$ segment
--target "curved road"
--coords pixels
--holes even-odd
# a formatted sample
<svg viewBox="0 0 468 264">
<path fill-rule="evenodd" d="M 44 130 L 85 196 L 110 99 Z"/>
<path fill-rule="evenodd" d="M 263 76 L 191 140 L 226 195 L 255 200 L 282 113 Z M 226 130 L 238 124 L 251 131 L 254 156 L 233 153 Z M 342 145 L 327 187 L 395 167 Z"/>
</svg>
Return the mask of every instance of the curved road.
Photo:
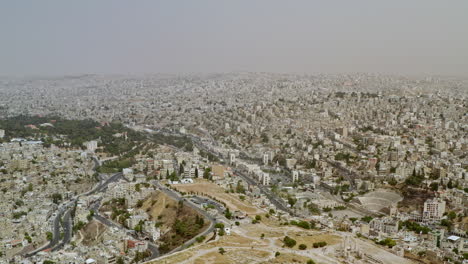
<svg viewBox="0 0 468 264">
<path fill-rule="evenodd" d="M 120 172 L 113 175 L 105 181 L 100 183 L 91 190 L 85 193 L 80 194 L 74 197 L 67 202 L 60 204 L 56 213 L 56 215 L 53 221 L 53 229 L 52 231 L 53 237 L 51 241 L 45 245 L 29 253 L 25 254 L 25 257 L 30 257 L 38 253 L 38 252 L 50 249 L 53 251 L 59 250 L 71 241 L 72 235 L 72 230 L 73 220 L 71 216 L 71 208 L 79 197 L 91 195 L 100 192 L 104 191 L 107 187 L 109 183 L 118 181 L 123 174 Z M 93 159 L 95 164 L 93 169 L 96 169 L 99 164 L 95 157 Z M 61 219 L 63 223 L 63 240 L 61 237 Z"/>
</svg>

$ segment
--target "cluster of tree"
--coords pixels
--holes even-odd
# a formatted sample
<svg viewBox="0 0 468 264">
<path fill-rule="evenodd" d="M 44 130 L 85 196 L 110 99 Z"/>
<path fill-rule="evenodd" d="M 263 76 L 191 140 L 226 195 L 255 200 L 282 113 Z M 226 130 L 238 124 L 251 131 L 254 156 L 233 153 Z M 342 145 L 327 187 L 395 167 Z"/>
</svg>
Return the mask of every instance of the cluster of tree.
<svg viewBox="0 0 468 264">
<path fill-rule="evenodd" d="M 163 236 L 161 240 L 163 243 L 160 245 L 159 250 L 162 253 L 166 253 L 179 245 L 192 238 L 196 236 L 202 229 L 205 225 L 205 221 L 203 217 L 196 214 L 187 214 L 189 209 L 183 206 L 178 206 L 177 209 L 175 222 L 172 224 L 171 229 L 172 231 L 167 233 Z M 203 241 L 205 238 L 197 238 L 197 241 Z"/>
<path fill-rule="evenodd" d="M 51 241 L 53 238 L 53 236 L 52 232 L 48 231 L 47 233 L 46 231 L 46 237 L 48 241 Z"/>
<path fill-rule="evenodd" d="M 252 224 L 256 224 L 260 222 L 261 220 L 262 219 L 260 215 L 256 215 L 254 219 L 252 220 Z"/>
<path fill-rule="evenodd" d="M 313 247 L 316 248 L 318 248 L 326 246 L 328 244 L 324 241 L 320 241 L 322 242 L 317 242 L 313 243 Z"/>
<path fill-rule="evenodd" d="M 387 239 L 384 239 L 378 242 L 378 244 L 385 246 L 388 246 L 390 248 L 394 247 L 396 244 L 396 243 L 393 239 L 389 238 L 385 238 Z"/>
<path fill-rule="evenodd" d="M 22 217 L 23 215 L 27 215 L 27 213 L 23 211 L 19 211 L 21 212 L 15 212 L 13 213 L 13 217 L 14 219 L 18 219 Z"/>
<path fill-rule="evenodd" d="M 86 223 L 82 221 L 78 221 L 73 227 L 72 229 L 74 233 L 75 232 L 82 229 L 86 224 Z"/>
<path fill-rule="evenodd" d="M 239 180 L 236 186 L 236 191 L 237 193 L 241 193 L 245 194 L 246 191 L 244 186 L 243 185 L 241 180 Z"/>
<path fill-rule="evenodd" d="M 408 185 L 416 186 L 420 186 L 424 180 L 424 174 L 420 172 L 416 172 L 416 171 L 414 168 L 412 175 L 406 178 L 405 183 Z"/>
<path fill-rule="evenodd" d="M 211 172 L 211 168 L 208 167 L 204 169 L 203 176 L 204 179 L 208 179 L 210 180 L 212 179 Z"/>
<path fill-rule="evenodd" d="M 289 222 L 291 223 L 289 224 L 293 225 L 306 229 L 310 229 L 314 227 L 315 227 L 315 223 L 312 223 L 312 224 L 308 222 L 303 220 L 299 221 L 295 221 L 293 220 Z"/>
<path fill-rule="evenodd" d="M 428 227 L 424 226 L 422 226 L 416 222 L 407 220 L 408 221 L 399 222 L 399 229 L 401 229 L 404 227 L 408 230 L 413 232 L 426 234 L 430 232 L 432 230 Z"/>
<path fill-rule="evenodd" d="M 193 144 L 190 138 L 186 136 L 180 136 L 161 133 L 156 133 L 152 135 L 152 141 L 156 143 L 161 145 L 166 144 L 174 146 L 178 148 L 183 149 L 187 151 L 193 151 Z"/>
<path fill-rule="evenodd" d="M 124 198 L 113 198 L 113 199 L 103 204 L 103 206 L 110 206 L 112 211 L 111 215 L 111 219 L 116 221 L 125 226 L 126 226 L 126 220 L 130 218 L 130 214 L 127 210 L 126 199 Z"/>
<path fill-rule="evenodd" d="M 136 252 L 135 256 L 132 263 L 137 263 L 141 261 L 150 256 L 151 256 L 151 253 L 148 251 L 144 251 L 146 252 Z"/>
<path fill-rule="evenodd" d="M 29 242 L 27 243 L 32 243 L 32 239 L 30 235 L 26 232 L 25 231 L 24 238 L 25 239 Z"/>
<path fill-rule="evenodd" d="M 115 155 L 119 155 L 130 150 L 135 146 L 135 142 L 141 141 L 145 139 L 144 134 L 127 128 L 120 123 L 115 122 L 104 125 L 96 121 L 90 119 L 80 120 L 70 120 L 64 119 L 58 116 L 47 116 L 43 117 L 37 116 L 26 116 L 23 115 L 0 120 L 0 127 L 6 131 L 6 139 L 10 139 L 14 137 L 19 137 L 39 139 L 43 140 L 44 146 L 48 147 L 52 144 L 62 147 L 69 146 L 65 143 L 69 143 L 71 147 L 84 148 L 83 143 L 87 141 L 94 140 L 100 138 L 100 144 L 105 152 Z M 114 137 L 118 133 L 122 134 L 125 133 L 127 137 Z M 26 125 L 33 125 L 38 129 L 32 129 Z M 40 125 L 48 122 L 50 125 L 42 126 Z M 62 135 L 66 136 L 66 140 L 62 139 Z"/>
<path fill-rule="evenodd" d="M 232 212 L 230 212 L 229 208 L 226 208 L 225 214 L 224 214 L 227 219 L 231 219 L 232 217 Z"/>
<path fill-rule="evenodd" d="M 135 162 L 136 161 L 132 158 L 123 158 L 125 159 L 121 159 L 105 161 L 101 166 L 97 168 L 97 171 L 101 173 L 113 173 L 122 171 L 124 168 L 128 168 L 132 166 Z"/>
<path fill-rule="evenodd" d="M 335 160 L 339 161 L 343 161 L 342 160 L 346 161 L 346 163 L 349 163 L 350 159 L 352 159 L 351 155 L 349 154 L 351 153 L 346 153 L 340 152 L 338 153 L 334 156 Z"/>
</svg>

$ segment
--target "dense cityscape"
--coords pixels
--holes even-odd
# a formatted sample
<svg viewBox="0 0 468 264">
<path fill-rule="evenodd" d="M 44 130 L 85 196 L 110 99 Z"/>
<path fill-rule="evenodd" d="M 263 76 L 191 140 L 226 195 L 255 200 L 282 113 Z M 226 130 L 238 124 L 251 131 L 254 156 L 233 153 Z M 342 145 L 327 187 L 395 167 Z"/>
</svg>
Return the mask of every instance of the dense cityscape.
<svg viewBox="0 0 468 264">
<path fill-rule="evenodd" d="M 361 263 L 468 263 L 468 79 L 451 77 L 418 77 L 376 74 L 322 74 L 312 75 L 242 72 L 220 74 L 79 75 L 58 77 L 0 77 L 0 189 L 2 193 L 0 204 L 0 263 Z"/>
</svg>

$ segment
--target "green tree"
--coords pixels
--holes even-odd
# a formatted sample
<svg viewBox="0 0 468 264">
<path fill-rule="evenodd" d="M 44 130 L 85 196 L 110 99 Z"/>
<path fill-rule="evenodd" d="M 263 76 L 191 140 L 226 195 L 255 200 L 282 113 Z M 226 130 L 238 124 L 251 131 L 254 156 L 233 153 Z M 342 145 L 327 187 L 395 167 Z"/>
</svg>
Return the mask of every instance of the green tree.
<svg viewBox="0 0 468 264">
<path fill-rule="evenodd" d="M 124 259 L 121 257 L 118 258 L 116 263 L 119 264 L 125 264 Z"/>
<path fill-rule="evenodd" d="M 182 175 L 184 172 L 184 165 L 182 162 L 179 167 L 179 175 Z"/>
<path fill-rule="evenodd" d="M 291 248 L 295 246 L 297 242 L 293 239 L 288 236 L 285 236 L 283 240 L 283 241 L 286 246 Z"/>
<path fill-rule="evenodd" d="M 294 206 L 297 201 L 297 199 L 289 195 L 288 196 L 288 204 L 292 207 Z"/>
<path fill-rule="evenodd" d="M 205 168 L 203 175 L 204 180 L 205 179 L 209 179 L 211 175 L 210 176 L 211 168 Z"/>
<path fill-rule="evenodd" d="M 453 188 L 453 184 L 452 179 L 450 179 L 447 185 L 447 186 L 448 189 L 452 189 Z"/>
<path fill-rule="evenodd" d="M 219 252 L 221 255 L 225 255 L 223 254 L 226 253 L 225 249 L 221 247 L 220 249 L 219 247 Z"/>
<path fill-rule="evenodd" d="M 53 203 L 58 204 L 59 204 L 62 199 L 62 195 L 59 193 L 55 193 L 53 194 L 52 195 L 52 199 Z"/>
<path fill-rule="evenodd" d="M 226 208 L 225 216 L 227 219 L 231 219 L 232 218 L 232 214 L 229 209 L 230 208 Z"/>
<path fill-rule="evenodd" d="M 454 211 L 450 211 L 447 215 L 448 218 L 452 221 L 457 217 L 456 213 Z"/>
</svg>

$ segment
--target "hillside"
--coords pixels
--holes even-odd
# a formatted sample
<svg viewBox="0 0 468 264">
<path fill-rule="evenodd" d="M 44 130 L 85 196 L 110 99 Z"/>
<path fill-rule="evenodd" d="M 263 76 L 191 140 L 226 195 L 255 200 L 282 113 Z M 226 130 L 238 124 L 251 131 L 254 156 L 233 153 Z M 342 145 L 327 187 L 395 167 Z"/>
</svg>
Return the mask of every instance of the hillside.
<svg viewBox="0 0 468 264">
<path fill-rule="evenodd" d="M 150 215 L 150 219 L 156 221 L 161 230 L 162 235 L 160 240 L 161 244 L 159 248 L 162 254 L 168 252 L 194 237 L 208 227 L 208 222 L 200 215 L 196 211 L 180 202 L 176 202 L 163 193 L 158 191 L 157 191 L 143 203 L 142 208 L 144 210 Z"/>
</svg>

